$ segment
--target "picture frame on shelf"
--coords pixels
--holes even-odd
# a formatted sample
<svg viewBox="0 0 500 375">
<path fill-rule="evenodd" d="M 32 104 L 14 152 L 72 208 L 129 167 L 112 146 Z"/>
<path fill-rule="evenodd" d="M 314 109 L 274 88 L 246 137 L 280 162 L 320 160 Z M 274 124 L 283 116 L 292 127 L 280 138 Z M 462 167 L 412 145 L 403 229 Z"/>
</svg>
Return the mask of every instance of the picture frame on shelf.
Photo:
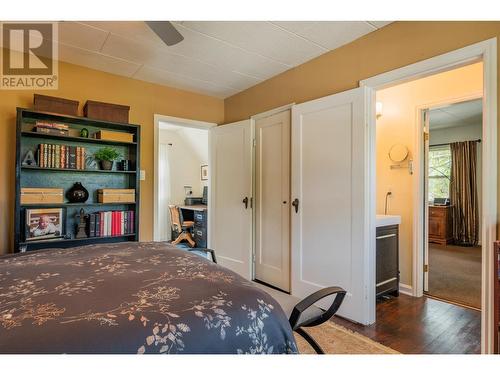
<svg viewBox="0 0 500 375">
<path fill-rule="evenodd" d="M 64 208 L 37 208 L 33 209 L 26 209 L 25 236 L 26 241 L 37 241 L 63 239 L 64 237 Z"/>
</svg>

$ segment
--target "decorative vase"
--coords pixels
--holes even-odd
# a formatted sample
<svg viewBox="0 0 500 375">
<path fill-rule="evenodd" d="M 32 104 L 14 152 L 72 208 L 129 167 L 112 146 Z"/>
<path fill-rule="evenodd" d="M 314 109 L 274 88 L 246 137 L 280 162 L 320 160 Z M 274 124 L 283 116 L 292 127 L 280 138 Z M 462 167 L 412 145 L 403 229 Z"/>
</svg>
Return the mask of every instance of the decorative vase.
<svg viewBox="0 0 500 375">
<path fill-rule="evenodd" d="M 68 190 L 66 194 L 67 199 L 72 203 L 82 203 L 86 202 L 89 197 L 89 193 L 81 183 L 82 182 L 76 182 L 71 189 Z"/>
<path fill-rule="evenodd" d="M 112 170 L 114 161 L 101 160 L 100 163 L 102 171 L 103 170 Z"/>
</svg>

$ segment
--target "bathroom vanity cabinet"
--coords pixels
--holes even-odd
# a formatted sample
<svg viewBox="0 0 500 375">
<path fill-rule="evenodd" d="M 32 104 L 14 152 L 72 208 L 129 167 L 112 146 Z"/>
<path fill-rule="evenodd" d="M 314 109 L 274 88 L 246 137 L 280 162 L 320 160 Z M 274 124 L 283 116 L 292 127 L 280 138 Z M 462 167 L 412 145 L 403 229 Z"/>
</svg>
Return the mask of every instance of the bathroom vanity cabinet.
<svg viewBox="0 0 500 375">
<path fill-rule="evenodd" d="M 379 297 L 387 294 L 391 294 L 397 296 L 399 295 L 399 225 L 397 224 L 378 226 L 376 230 L 376 296 Z"/>
</svg>

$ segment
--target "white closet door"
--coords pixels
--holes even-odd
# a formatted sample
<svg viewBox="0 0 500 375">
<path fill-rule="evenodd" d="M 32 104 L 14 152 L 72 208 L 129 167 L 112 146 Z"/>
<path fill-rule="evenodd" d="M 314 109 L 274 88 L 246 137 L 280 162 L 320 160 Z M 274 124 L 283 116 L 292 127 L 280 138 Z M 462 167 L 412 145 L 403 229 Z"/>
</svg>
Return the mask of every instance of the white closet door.
<svg viewBox="0 0 500 375">
<path fill-rule="evenodd" d="M 252 271 L 251 257 L 252 251 L 252 237 L 251 178 L 252 174 L 251 155 L 252 129 L 250 120 L 247 120 L 211 128 L 209 135 L 210 153 L 210 184 L 209 193 L 211 197 L 211 206 L 209 210 L 210 230 L 210 247 L 215 250 L 217 259 L 220 264 L 238 273 L 247 279 L 251 279 Z"/>
<path fill-rule="evenodd" d="M 368 191 L 367 137 L 365 115 L 365 88 L 358 88 L 298 105 L 292 108 L 292 198 L 296 204 L 292 208 L 292 294 L 301 298 L 323 287 L 340 286 L 348 292 L 338 315 L 363 324 L 368 324 L 374 306 L 369 306 L 367 295 L 369 268 L 368 260 L 369 252 L 367 214 L 368 206 L 367 199 Z M 318 303 L 320 307 L 326 308 L 329 303 Z"/>
<path fill-rule="evenodd" d="M 290 141 L 290 110 L 279 113 L 256 121 L 255 126 L 255 226 L 255 278 L 285 291 L 290 291 Z"/>
</svg>

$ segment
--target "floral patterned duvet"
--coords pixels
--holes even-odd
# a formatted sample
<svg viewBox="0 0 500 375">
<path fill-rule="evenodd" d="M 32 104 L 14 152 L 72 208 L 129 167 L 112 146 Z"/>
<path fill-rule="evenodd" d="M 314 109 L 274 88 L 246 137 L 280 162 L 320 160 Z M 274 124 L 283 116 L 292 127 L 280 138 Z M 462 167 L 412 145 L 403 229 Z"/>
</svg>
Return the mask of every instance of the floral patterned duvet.
<svg viewBox="0 0 500 375">
<path fill-rule="evenodd" d="M 235 353 L 297 353 L 295 341 L 286 316 L 273 298 L 233 272 L 191 253 L 177 249 L 165 243 L 122 243 L 105 245 L 92 245 L 69 249 L 54 249 L 0 257 L 0 353 Z"/>
</svg>

